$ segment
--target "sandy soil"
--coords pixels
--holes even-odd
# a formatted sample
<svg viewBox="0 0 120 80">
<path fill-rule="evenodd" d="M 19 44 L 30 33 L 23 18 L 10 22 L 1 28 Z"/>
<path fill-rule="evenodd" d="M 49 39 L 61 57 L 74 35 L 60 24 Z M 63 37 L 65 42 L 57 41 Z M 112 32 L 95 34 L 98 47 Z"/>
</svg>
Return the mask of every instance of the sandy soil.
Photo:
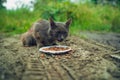
<svg viewBox="0 0 120 80">
<path fill-rule="evenodd" d="M 49 55 L 42 53 L 41 53 L 37 50 L 36 46 L 32 47 L 23 47 L 20 41 L 20 35 L 18 35 L 10 37 L 5 37 L 1 35 L 0 40 L 0 80 L 120 80 L 120 52 L 118 51 L 114 52 L 114 48 L 100 44 L 94 41 L 80 39 L 79 37 L 73 36 L 69 36 L 67 40 L 62 43 L 59 44 L 61 44 L 69 46 L 72 48 L 72 51 L 66 54 L 60 55 Z"/>
</svg>

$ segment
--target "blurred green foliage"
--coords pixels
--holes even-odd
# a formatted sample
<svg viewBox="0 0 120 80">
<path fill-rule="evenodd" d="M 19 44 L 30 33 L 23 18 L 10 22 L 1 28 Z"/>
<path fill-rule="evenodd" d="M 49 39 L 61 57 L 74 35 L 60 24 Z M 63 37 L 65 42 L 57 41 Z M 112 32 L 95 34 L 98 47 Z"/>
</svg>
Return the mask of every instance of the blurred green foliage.
<svg viewBox="0 0 120 80">
<path fill-rule="evenodd" d="M 120 15 L 117 15 L 117 17 L 116 15 L 112 21 L 112 25 L 111 30 L 116 32 L 120 32 Z"/>
<path fill-rule="evenodd" d="M 26 8 L 20 8 L 16 10 L 10 10 L 0 9 L 0 32 L 10 33 L 14 34 L 18 33 L 22 33 L 28 30 L 35 21 L 39 19 L 48 19 L 51 17 L 56 21 L 60 21 L 64 22 L 65 21 L 69 18 L 72 18 L 72 23 L 70 28 L 70 32 L 73 34 L 76 34 L 80 32 L 81 31 L 86 31 L 84 30 L 93 31 L 112 31 L 116 32 L 116 29 L 115 30 L 114 27 L 116 28 L 116 23 L 116 21 L 118 26 L 120 23 L 116 18 L 117 15 L 119 19 L 120 19 L 118 15 L 120 15 L 120 10 L 118 7 L 114 7 L 109 5 L 96 5 L 92 3 L 73 3 L 68 0 L 51 0 L 53 1 L 47 0 L 37 0 L 35 4 L 34 5 L 34 9 L 35 10 L 31 11 Z M 120 28 L 118 27 L 117 27 L 119 30 Z M 117 32 L 119 32 L 120 30 L 118 31 L 117 29 Z"/>
</svg>

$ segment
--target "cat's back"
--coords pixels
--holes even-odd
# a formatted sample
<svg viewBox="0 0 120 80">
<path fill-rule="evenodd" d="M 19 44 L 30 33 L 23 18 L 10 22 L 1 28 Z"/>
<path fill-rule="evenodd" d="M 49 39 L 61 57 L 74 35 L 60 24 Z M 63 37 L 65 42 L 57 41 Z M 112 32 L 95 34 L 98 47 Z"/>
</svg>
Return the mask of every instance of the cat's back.
<svg viewBox="0 0 120 80">
<path fill-rule="evenodd" d="M 50 25 L 49 21 L 45 20 L 39 20 L 33 24 L 32 29 L 37 32 L 40 31 L 44 31 L 49 30 L 50 26 Z"/>
</svg>

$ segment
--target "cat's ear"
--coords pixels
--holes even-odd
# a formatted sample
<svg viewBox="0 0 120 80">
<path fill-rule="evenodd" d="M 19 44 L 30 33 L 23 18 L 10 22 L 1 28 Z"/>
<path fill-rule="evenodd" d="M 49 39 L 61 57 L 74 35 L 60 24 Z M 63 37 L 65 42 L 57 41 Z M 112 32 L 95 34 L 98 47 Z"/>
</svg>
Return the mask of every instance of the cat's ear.
<svg viewBox="0 0 120 80">
<path fill-rule="evenodd" d="M 67 20 L 65 24 L 66 26 L 64 27 L 69 28 L 70 23 L 71 25 L 72 19 L 71 18 Z"/>
<path fill-rule="evenodd" d="M 56 27 L 56 25 L 53 19 L 52 18 L 48 19 L 50 20 L 50 25 L 52 29 L 55 29 Z"/>
</svg>

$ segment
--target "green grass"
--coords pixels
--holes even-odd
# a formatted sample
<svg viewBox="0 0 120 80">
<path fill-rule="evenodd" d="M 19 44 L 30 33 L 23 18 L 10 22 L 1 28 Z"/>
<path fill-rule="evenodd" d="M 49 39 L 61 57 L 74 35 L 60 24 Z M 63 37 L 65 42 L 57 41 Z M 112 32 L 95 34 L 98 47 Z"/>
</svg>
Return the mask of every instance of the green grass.
<svg viewBox="0 0 120 80">
<path fill-rule="evenodd" d="M 24 32 L 28 30 L 35 21 L 39 19 L 49 19 L 51 15 L 53 17 L 55 21 L 65 21 L 69 18 L 72 18 L 72 23 L 70 29 L 70 33 L 73 34 L 78 35 L 80 31 L 94 31 L 109 32 L 111 31 L 116 32 L 120 32 L 119 28 L 120 22 L 119 18 L 120 13 L 120 9 L 115 7 L 113 7 L 109 5 L 103 6 L 99 5 L 87 4 L 75 4 L 65 1 L 59 3 L 51 2 L 46 4 L 48 5 L 45 5 L 41 3 L 38 5 L 37 3 L 35 6 L 35 10 L 32 12 L 31 13 L 28 9 L 24 8 L 19 9 L 15 10 L 0 10 L 0 32 L 2 33 L 19 34 Z M 44 8 L 42 7 L 40 6 L 44 6 Z M 115 25 L 116 23 L 118 25 Z M 119 17 L 116 17 L 117 16 Z M 115 29 L 114 27 L 115 26 Z"/>
</svg>

